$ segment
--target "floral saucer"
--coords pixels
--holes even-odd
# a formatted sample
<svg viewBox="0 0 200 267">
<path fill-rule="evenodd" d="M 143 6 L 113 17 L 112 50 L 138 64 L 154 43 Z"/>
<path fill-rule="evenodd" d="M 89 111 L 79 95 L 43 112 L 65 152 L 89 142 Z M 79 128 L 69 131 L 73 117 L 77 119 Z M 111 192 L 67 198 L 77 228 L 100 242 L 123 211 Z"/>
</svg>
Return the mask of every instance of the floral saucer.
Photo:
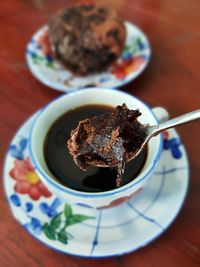
<svg viewBox="0 0 200 267">
<path fill-rule="evenodd" d="M 35 114 L 18 131 L 11 143 L 6 158 L 4 172 L 4 186 L 6 195 L 13 214 L 17 221 L 34 237 L 51 248 L 64 253 L 86 257 L 105 257 L 124 254 L 135 250 L 146 245 L 155 239 L 165 231 L 174 220 L 182 207 L 188 189 L 189 173 L 187 156 L 183 145 L 176 131 L 174 129 L 164 133 L 164 145 L 161 158 L 152 177 L 144 189 L 136 196 L 125 204 L 120 205 L 113 208 L 102 210 L 96 210 L 76 205 L 73 206 L 66 202 L 64 203 L 44 186 L 35 172 L 29 158 L 28 144 L 29 140 L 29 132 L 33 122 Z"/>
<path fill-rule="evenodd" d="M 36 78 L 46 85 L 54 89 L 65 92 L 77 90 L 85 87 L 96 86 L 106 88 L 116 88 L 126 84 L 136 78 L 146 67 L 150 59 L 151 51 L 147 37 L 145 35 L 140 29 L 130 22 L 126 22 L 125 24 L 127 31 L 127 37 L 124 49 L 119 60 L 106 71 L 101 73 L 80 77 L 73 74 L 65 68 L 63 66 L 59 61 L 54 58 L 49 41 L 48 32 L 48 26 L 45 26 L 35 33 L 27 46 L 26 57 L 28 65 L 31 71 Z"/>
</svg>

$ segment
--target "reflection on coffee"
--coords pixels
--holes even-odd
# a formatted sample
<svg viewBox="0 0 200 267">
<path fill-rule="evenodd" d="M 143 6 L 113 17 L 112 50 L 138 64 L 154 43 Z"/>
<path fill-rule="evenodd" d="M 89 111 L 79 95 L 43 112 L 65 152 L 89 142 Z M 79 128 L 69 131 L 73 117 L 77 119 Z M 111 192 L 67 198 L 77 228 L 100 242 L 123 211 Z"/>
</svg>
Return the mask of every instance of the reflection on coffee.
<svg viewBox="0 0 200 267">
<path fill-rule="evenodd" d="M 102 114 L 106 112 L 110 112 L 114 109 L 110 106 L 98 105 L 87 105 L 67 112 L 58 119 L 50 128 L 46 137 L 44 148 L 44 153 L 47 166 L 56 179 L 62 184 L 75 190 L 89 192 L 98 192 L 111 190 L 116 188 L 116 177 L 117 173 L 115 168 L 103 168 L 89 167 L 87 171 L 85 172 L 79 169 L 73 160 L 67 149 L 67 142 L 70 137 L 71 130 L 76 128 L 76 127 L 81 120 Z M 135 159 L 127 164 L 123 179 L 122 185 L 126 184 L 133 180 L 139 173 L 143 167 L 147 157 L 147 148 Z"/>
</svg>

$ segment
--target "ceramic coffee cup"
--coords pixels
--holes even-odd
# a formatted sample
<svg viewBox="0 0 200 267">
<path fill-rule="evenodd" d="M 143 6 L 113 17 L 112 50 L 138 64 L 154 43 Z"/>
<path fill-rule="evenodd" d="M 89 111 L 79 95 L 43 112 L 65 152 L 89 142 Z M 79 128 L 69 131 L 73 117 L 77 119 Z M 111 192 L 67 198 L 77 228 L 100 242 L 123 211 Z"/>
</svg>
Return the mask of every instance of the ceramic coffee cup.
<svg viewBox="0 0 200 267">
<path fill-rule="evenodd" d="M 153 110 L 140 100 L 129 94 L 117 90 L 98 88 L 90 88 L 87 89 L 64 95 L 49 103 L 45 108 L 40 111 L 33 124 L 30 134 L 30 153 L 31 159 L 37 173 L 45 185 L 60 198 L 73 204 L 77 204 L 85 207 L 96 208 L 94 209 L 109 207 L 119 204 L 127 200 L 134 195 L 145 186 L 151 176 L 156 165 L 160 157 L 163 143 L 161 134 L 153 138 L 152 138 L 148 144 L 148 152 L 146 161 L 142 169 L 136 178 L 127 184 L 123 186 L 109 191 L 93 193 L 83 192 L 74 190 L 63 185 L 52 175 L 46 164 L 43 151 L 45 139 L 48 131 L 54 122 L 61 116 L 72 109 L 87 105 L 108 105 L 114 107 L 126 103 L 129 109 L 139 109 L 142 114 L 139 118 L 139 121 L 143 124 L 147 124 L 154 125 L 158 123 L 158 119 L 155 114 L 156 110 Z M 157 114 L 159 114 L 159 119 L 167 115 L 161 108 Z"/>
</svg>

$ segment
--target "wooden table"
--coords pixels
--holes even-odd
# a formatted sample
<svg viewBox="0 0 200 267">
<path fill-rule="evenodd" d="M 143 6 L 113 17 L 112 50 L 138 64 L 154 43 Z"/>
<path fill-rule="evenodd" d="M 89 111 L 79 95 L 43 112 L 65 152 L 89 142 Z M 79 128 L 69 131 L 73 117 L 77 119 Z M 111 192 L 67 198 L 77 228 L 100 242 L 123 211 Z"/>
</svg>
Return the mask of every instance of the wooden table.
<svg viewBox="0 0 200 267">
<path fill-rule="evenodd" d="M 130 92 L 153 106 L 165 106 L 173 117 L 200 107 L 200 80 L 199 71 L 200 55 L 199 51 L 200 45 L 200 1 L 178 0 L 171 1 L 165 0 L 137 0 L 133 1 L 127 0 L 99 0 L 95 1 L 116 8 L 124 18 L 137 24 L 148 36 L 151 43 L 153 54 L 151 62 L 146 71 L 135 81 L 121 89 Z M 189 156 L 190 166 L 190 185 L 188 195 L 182 211 L 171 227 L 160 237 L 150 245 L 136 252 L 120 257 L 115 257 L 108 259 L 85 259 L 64 255 L 49 249 L 34 239 L 13 219 L 4 194 L 1 181 L 0 208 L 0 267 L 49 266 L 71 266 L 108 266 L 132 266 L 143 267 L 147 266 L 178 267 L 200 266 L 200 180 L 199 176 L 200 170 L 200 148 L 199 144 L 200 124 L 197 122 L 178 129 Z M 79 1 L 67 0 L 32 0 L 26 1 L 16 0 L 1 1 L 0 8 L 0 103 L 1 128 L 0 135 L 1 169 L 3 165 L 3 161 L 5 153 L 11 139 L 19 127 L 30 115 L 56 97 L 61 93 L 52 90 L 43 85 L 32 76 L 25 61 L 25 50 L 27 42 L 33 33 L 50 18 L 55 11 L 63 7 Z"/>
</svg>

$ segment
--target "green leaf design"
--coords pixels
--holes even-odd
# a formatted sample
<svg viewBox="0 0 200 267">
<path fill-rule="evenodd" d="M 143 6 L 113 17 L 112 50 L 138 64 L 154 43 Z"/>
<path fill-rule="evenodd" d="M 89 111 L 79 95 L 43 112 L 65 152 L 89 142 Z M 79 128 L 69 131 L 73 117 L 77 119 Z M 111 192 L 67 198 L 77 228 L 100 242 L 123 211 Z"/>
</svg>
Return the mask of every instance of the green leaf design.
<svg viewBox="0 0 200 267">
<path fill-rule="evenodd" d="M 43 231 L 47 238 L 51 240 L 56 240 L 56 233 L 54 229 L 55 228 L 53 228 L 47 223 L 45 223 L 42 228 Z"/>
<path fill-rule="evenodd" d="M 126 45 L 124 48 L 123 53 L 124 53 L 128 52 L 131 48 L 131 46 L 130 45 Z"/>
<path fill-rule="evenodd" d="M 66 224 L 67 226 L 82 222 L 88 219 L 94 219 L 94 217 L 84 215 L 80 214 L 75 214 L 70 217 L 68 219 Z"/>
<path fill-rule="evenodd" d="M 67 204 L 65 204 L 63 212 L 61 212 L 51 219 L 50 223 L 44 223 L 42 227 L 42 230 L 46 237 L 51 240 L 57 240 L 60 242 L 64 244 L 67 244 L 68 242 L 68 233 L 64 230 L 69 226 L 78 223 L 80 223 L 84 221 L 89 219 L 93 219 L 94 217 L 84 215 L 80 214 L 73 214 L 73 212 L 71 206 Z M 64 213 L 65 219 L 65 223 L 63 228 L 61 229 L 57 229 L 61 226 L 62 220 L 62 216 Z"/>
<path fill-rule="evenodd" d="M 55 62 L 51 62 L 47 61 L 46 63 L 46 67 L 52 69 L 56 69 L 56 67 L 54 63 Z"/>
<path fill-rule="evenodd" d="M 68 243 L 68 238 L 67 234 L 64 230 L 60 230 L 62 231 L 58 232 L 58 239 L 61 243 L 66 244 Z"/>
<path fill-rule="evenodd" d="M 94 217 L 90 216 L 88 216 L 80 214 L 74 214 L 73 217 L 76 222 L 77 223 L 82 222 L 89 219 L 94 219 Z"/>
<path fill-rule="evenodd" d="M 142 43 L 142 39 L 139 37 L 137 37 L 136 42 L 136 43 L 139 47 Z"/>
<path fill-rule="evenodd" d="M 70 205 L 66 204 L 65 203 L 64 210 L 64 214 L 66 219 L 67 219 L 72 216 L 72 209 Z"/>
<path fill-rule="evenodd" d="M 33 64 L 37 65 L 38 64 L 38 60 L 34 58 L 31 60 L 33 60 Z"/>
<path fill-rule="evenodd" d="M 58 214 L 54 217 L 53 218 L 50 223 L 51 228 L 55 230 L 60 226 L 61 222 L 61 220 L 62 212 Z"/>
</svg>

